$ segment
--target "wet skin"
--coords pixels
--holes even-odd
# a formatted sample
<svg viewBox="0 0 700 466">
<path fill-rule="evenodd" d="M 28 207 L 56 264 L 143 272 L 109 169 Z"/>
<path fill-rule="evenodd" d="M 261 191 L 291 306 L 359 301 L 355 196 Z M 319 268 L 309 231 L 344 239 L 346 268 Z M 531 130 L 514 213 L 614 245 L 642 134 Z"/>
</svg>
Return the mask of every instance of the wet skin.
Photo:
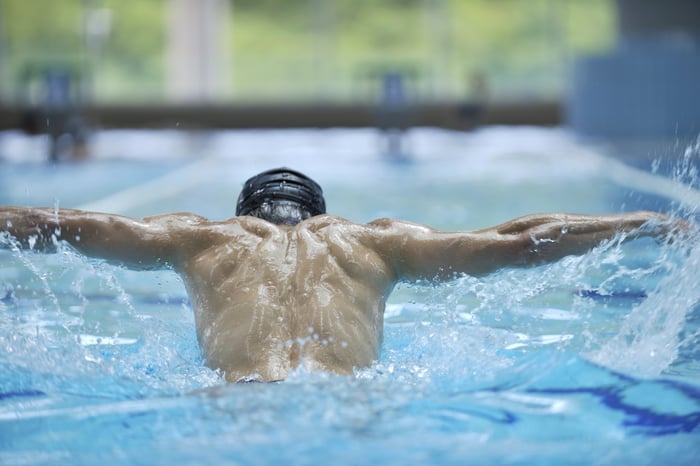
<svg viewBox="0 0 700 466">
<path fill-rule="evenodd" d="M 570 254 L 579 254 L 619 233 L 631 233 L 627 238 L 664 235 L 678 226 L 664 215 L 648 212 L 600 216 L 561 214 L 525 216 L 488 229 L 471 232 L 442 232 L 405 221 L 382 219 L 363 225 L 330 215 L 318 215 L 293 226 L 276 225 L 247 215 L 216 223 L 190 213 L 167 214 L 140 220 L 122 216 L 66 209 L 0 207 L 0 231 L 6 231 L 18 240 L 20 246 L 49 252 L 56 248 L 52 235 L 84 254 L 137 270 L 172 268 L 183 278 L 194 309 L 198 340 L 209 366 L 222 371 L 228 381 L 260 380 L 267 381 L 283 380 L 296 367 L 344 373 L 373 364 L 380 352 L 385 301 L 398 281 L 427 280 L 437 282 L 450 280 L 457 274 L 483 275 L 508 266 L 527 266 L 556 260 Z"/>
</svg>

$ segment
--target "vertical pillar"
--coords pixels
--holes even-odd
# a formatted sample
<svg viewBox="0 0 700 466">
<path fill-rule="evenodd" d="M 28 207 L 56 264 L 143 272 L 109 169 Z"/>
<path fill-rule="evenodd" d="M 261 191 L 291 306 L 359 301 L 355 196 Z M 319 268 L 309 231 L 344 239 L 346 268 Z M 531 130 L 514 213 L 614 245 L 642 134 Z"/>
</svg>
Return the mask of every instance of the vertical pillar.
<svg viewBox="0 0 700 466">
<path fill-rule="evenodd" d="M 423 6 L 428 32 L 430 37 L 431 57 L 427 71 L 429 89 L 427 89 L 429 98 L 443 99 L 451 94 L 450 83 L 450 56 L 452 52 L 451 26 L 448 0 L 424 0 Z"/>
<path fill-rule="evenodd" d="M 335 68 L 335 39 L 336 17 L 336 0 L 312 0 L 313 48 L 314 84 L 314 92 L 316 98 L 324 99 L 332 96 L 334 92 L 337 93 L 340 87 L 336 83 L 334 74 L 338 71 Z"/>
<path fill-rule="evenodd" d="M 227 31 L 230 20 L 229 0 L 170 0 L 168 15 L 168 85 L 171 98 L 178 101 L 211 101 L 221 98 L 226 91 L 229 73 L 227 55 L 228 48 Z"/>
</svg>

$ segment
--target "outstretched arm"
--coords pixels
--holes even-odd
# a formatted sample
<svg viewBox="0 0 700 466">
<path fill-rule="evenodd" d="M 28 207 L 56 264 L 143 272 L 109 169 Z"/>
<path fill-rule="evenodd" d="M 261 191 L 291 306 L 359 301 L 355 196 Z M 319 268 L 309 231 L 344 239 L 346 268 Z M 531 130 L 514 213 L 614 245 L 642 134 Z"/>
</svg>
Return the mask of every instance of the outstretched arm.
<svg viewBox="0 0 700 466">
<path fill-rule="evenodd" d="M 0 232 L 6 232 L 17 240 L 20 247 L 49 252 L 55 250 L 57 242 L 63 240 L 85 255 L 105 259 L 114 263 L 136 269 L 146 269 L 161 268 L 174 263 L 178 260 L 179 248 L 176 246 L 186 240 L 187 224 L 202 219 L 189 214 L 159 216 L 138 220 L 123 216 L 67 209 L 60 210 L 39 208 L 7 207 L 0 207 Z"/>
<path fill-rule="evenodd" d="M 494 227 L 473 232 L 439 232 L 423 226 L 390 220 L 380 220 L 370 224 L 375 230 L 377 241 L 377 251 L 391 263 L 399 279 L 413 280 L 417 279 L 440 280 L 451 279 L 456 274 L 484 275 L 508 266 L 526 266 L 555 261 L 567 255 L 584 253 L 604 240 L 612 238 L 619 233 L 630 233 L 630 238 L 645 236 L 660 236 L 679 226 L 664 215 L 651 212 L 636 212 L 624 214 L 596 216 L 572 215 L 568 214 L 534 215 L 519 218 Z"/>
</svg>

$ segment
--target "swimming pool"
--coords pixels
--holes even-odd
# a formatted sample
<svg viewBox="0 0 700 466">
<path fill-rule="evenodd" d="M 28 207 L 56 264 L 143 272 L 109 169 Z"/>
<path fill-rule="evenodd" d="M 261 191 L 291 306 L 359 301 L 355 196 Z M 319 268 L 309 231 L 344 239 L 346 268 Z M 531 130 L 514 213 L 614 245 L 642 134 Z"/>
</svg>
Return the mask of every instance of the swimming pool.
<svg viewBox="0 0 700 466">
<path fill-rule="evenodd" d="M 700 448 L 700 346 L 700 253 L 690 240 L 667 243 L 642 240 L 626 243 L 611 241 L 582 256 L 566 258 L 554 264 L 522 270 L 508 269 L 480 279 L 464 277 L 442 286 L 398 286 L 387 305 L 383 354 L 377 365 L 350 376 L 296 372 L 284 383 L 229 385 L 203 364 L 196 342 L 193 318 L 182 283 L 173 272 L 132 272 L 80 257 L 68 250 L 52 255 L 0 251 L 0 464 L 263 464 L 664 464 L 696 464 Z M 652 172 L 633 169 L 601 154 L 606 151 L 582 145 L 562 129 L 488 128 L 471 134 L 418 128 L 406 136 L 411 161 L 389 161 L 380 156 L 381 137 L 373 130 L 251 131 L 190 134 L 174 132 L 107 132 L 96 135 L 94 161 L 51 166 L 39 163 L 41 143 L 7 134 L 0 147 L 8 160 L 0 168 L 0 203 L 90 208 L 139 216 L 187 209 L 218 220 L 231 216 L 243 179 L 263 169 L 284 164 L 305 172 L 323 184 L 330 212 L 361 222 L 382 216 L 398 217 L 448 230 L 481 228 L 532 212 L 609 213 L 647 208 L 696 217 L 699 149 L 695 146 L 658 160 Z"/>
</svg>

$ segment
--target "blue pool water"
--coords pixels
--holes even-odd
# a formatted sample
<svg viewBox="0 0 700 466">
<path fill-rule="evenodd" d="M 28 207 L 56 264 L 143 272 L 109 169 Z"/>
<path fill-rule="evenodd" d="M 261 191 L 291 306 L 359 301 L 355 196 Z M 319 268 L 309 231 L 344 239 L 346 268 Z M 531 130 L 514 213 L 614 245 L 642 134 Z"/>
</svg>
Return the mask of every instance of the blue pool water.
<svg viewBox="0 0 700 466">
<path fill-rule="evenodd" d="M 132 272 L 79 256 L 67 249 L 53 255 L 0 251 L 0 464 L 314 464 L 697 464 L 700 447 L 700 261 L 696 238 L 671 241 L 609 241 L 585 255 L 530 269 L 507 269 L 484 278 L 463 277 L 442 286 L 402 285 L 392 294 L 385 316 L 385 340 L 380 362 L 351 376 L 298 372 L 282 383 L 230 385 L 204 365 L 195 338 L 193 316 L 180 279 L 172 271 Z M 0 203 L 90 208 L 139 216 L 188 209 L 218 220 L 230 216 L 243 180 L 260 170 L 282 164 L 306 171 L 324 185 L 329 211 L 360 222 L 383 216 L 399 217 L 447 230 L 481 228 L 532 212 L 610 213 L 644 208 L 671 212 L 696 221 L 699 147 L 671 148 L 646 170 L 633 169 L 604 154 L 610 149 L 582 145 L 561 129 L 491 128 L 471 134 L 422 129 L 408 135 L 411 162 L 393 163 L 379 156 L 380 137 L 371 130 L 228 132 L 206 134 L 109 132 L 96 135 L 94 160 L 48 167 L 40 162 L 42 142 L 9 134 L 0 140 Z"/>
</svg>

